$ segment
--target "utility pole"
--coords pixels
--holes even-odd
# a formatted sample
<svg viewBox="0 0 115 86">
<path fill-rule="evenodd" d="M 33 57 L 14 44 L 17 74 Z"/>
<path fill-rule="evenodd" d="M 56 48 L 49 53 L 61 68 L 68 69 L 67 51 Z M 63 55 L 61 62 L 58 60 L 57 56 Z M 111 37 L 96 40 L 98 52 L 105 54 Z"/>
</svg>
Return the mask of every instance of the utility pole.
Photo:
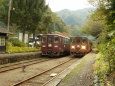
<svg viewBox="0 0 115 86">
<path fill-rule="evenodd" d="M 7 29 L 9 33 L 10 21 L 10 15 L 12 4 L 12 0 L 9 1 L 9 5 L 8 16 L 8 22 Z"/>
<path fill-rule="evenodd" d="M 55 21 L 54 24 L 54 32 L 56 30 L 55 25 Z"/>
</svg>

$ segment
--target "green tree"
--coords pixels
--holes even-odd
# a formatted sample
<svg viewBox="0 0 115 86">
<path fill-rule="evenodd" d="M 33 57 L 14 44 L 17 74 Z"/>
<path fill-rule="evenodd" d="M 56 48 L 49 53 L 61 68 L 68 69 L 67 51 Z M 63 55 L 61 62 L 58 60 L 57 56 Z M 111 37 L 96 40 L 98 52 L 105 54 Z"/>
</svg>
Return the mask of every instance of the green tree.
<svg viewBox="0 0 115 86">
<path fill-rule="evenodd" d="M 31 33 L 33 33 L 34 38 L 35 40 L 35 35 L 37 31 L 38 33 L 39 29 L 39 27 L 38 29 L 40 23 L 42 20 L 46 11 L 47 11 L 48 6 L 46 5 L 45 4 L 45 0 L 33 0 L 35 1 L 31 0 L 14 0 L 12 4 L 12 9 L 16 9 L 14 10 L 12 10 L 11 13 L 12 23 L 16 23 L 18 26 L 19 30 L 20 30 L 24 33 L 27 31 Z"/>
<path fill-rule="evenodd" d="M 94 14 L 91 15 L 95 17 L 93 19 L 97 21 L 99 24 L 104 25 L 104 27 L 100 33 L 98 40 L 97 39 L 98 46 L 97 46 L 99 50 L 102 55 L 101 58 L 96 61 L 96 64 L 101 63 L 98 67 L 100 66 L 100 69 L 95 71 L 97 72 L 96 73 L 99 77 L 101 81 L 104 81 L 102 82 L 106 85 L 107 84 L 106 79 L 107 79 L 106 77 L 108 76 L 105 76 L 115 72 L 115 63 L 114 65 L 115 59 L 115 53 L 114 55 L 115 49 L 115 21 L 114 23 L 115 19 L 115 0 L 89 0 L 91 4 L 97 7 L 97 9 Z M 96 30 L 93 28 L 92 30 L 96 31 L 98 28 Z M 90 23 L 89 26 L 91 25 Z M 103 61 L 103 65 L 102 63 Z M 100 22 L 101 21 L 103 22 Z"/>
<path fill-rule="evenodd" d="M 68 33 L 68 29 L 69 31 L 68 27 L 57 14 L 52 12 L 53 13 L 50 13 L 52 19 L 52 23 L 51 21 L 49 28 L 48 26 L 48 33 L 51 33 L 56 31 L 60 32 L 64 32 Z"/>
</svg>

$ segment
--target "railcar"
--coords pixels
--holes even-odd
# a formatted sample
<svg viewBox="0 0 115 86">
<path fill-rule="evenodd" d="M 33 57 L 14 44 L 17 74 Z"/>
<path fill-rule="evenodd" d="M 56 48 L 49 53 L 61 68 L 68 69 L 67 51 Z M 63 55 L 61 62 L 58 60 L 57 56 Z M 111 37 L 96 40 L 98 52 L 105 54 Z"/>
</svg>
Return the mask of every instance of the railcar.
<svg viewBox="0 0 115 86">
<path fill-rule="evenodd" d="M 70 53 L 70 38 L 60 35 L 56 34 L 45 34 L 41 36 L 41 49 L 42 55 L 51 56 L 58 56 L 68 54 Z"/>
<path fill-rule="evenodd" d="M 87 39 L 89 38 L 86 37 L 71 37 L 70 40 L 71 40 L 70 43 L 70 54 L 73 54 L 78 56 L 82 56 L 88 53 L 92 50 L 91 45 L 91 41 Z"/>
</svg>

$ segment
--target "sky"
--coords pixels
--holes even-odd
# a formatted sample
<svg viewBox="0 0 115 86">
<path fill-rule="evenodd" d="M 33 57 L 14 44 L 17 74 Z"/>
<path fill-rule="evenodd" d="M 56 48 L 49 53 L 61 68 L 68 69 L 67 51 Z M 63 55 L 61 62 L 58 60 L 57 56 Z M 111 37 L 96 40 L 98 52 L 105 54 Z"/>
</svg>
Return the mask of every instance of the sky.
<svg viewBox="0 0 115 86">
<path fill-rule="evenodd" d="M 88 0 L 46 0 L 46 3 L 50 5 L 49 6 L 52 10 L 54 12 L 59 11 L 64 9 L 75 10 L 81 9 L 89 7 L 93 7 L 88 3 Z"/>
</svg>

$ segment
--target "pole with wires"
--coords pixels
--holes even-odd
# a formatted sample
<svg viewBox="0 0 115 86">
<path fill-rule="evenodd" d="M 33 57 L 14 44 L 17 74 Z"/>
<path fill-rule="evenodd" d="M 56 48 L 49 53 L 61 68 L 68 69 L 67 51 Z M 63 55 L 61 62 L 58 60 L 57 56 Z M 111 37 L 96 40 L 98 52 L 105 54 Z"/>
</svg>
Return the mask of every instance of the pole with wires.
<svg viewBox="0 0 115 86">
<path fill-rule="evenodd" d="M 8 22 L 7 29 L 9 33 L 10 21 L 10 15 L 12 4 L 12 0 L 9 1 L 9 5 L 8 16 Z"/>
</svg>

